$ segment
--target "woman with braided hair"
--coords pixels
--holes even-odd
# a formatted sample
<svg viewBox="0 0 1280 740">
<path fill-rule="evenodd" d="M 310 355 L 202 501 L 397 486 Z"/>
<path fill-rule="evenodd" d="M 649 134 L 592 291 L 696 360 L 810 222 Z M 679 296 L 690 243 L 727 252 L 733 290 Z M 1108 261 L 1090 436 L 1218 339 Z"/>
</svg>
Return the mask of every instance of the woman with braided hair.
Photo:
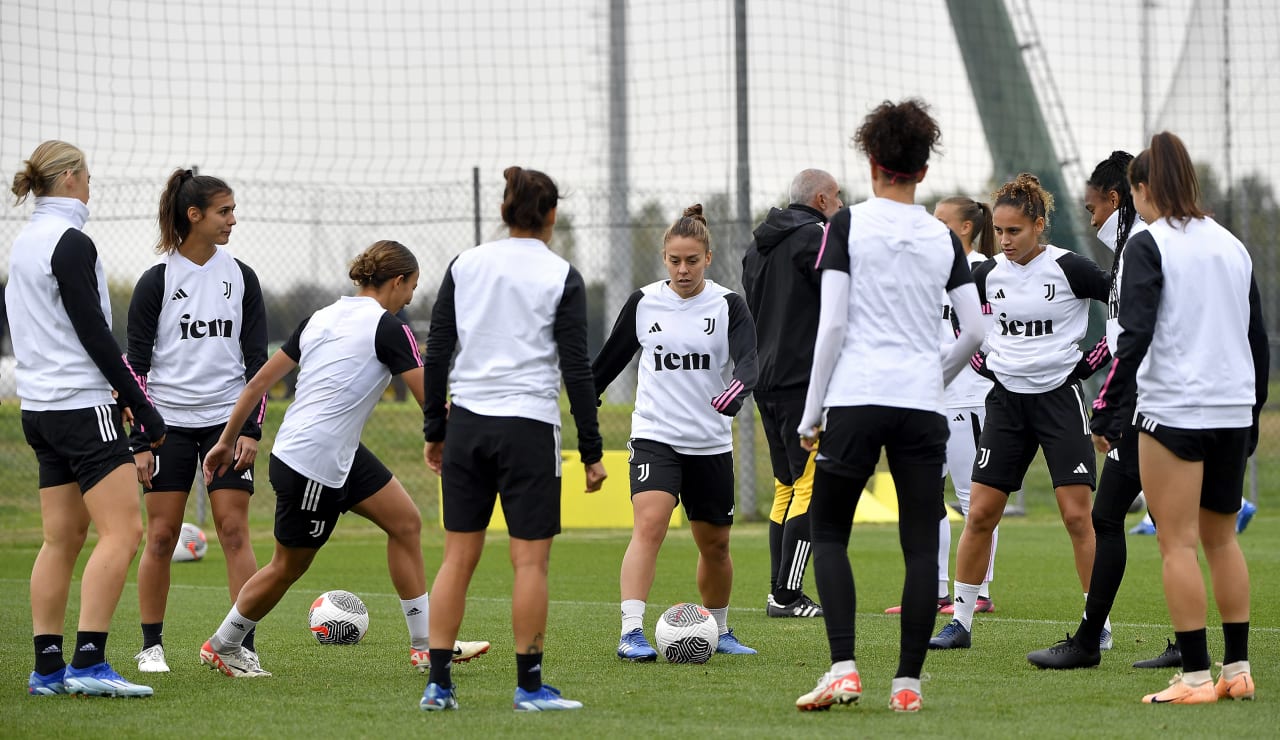
<svg viewBox="0 0 1280 740">
<path fill-rule="evenodd" d="M 969 513 L 957 548 L 954 617 L 929 643 L 933 649 L 970 648 L 972 618 L 990 555 L 993 530 L 1000 521 L 1010 492 L 1018 490 L 1037 451 L 1043 449 L 1062 518 L 1072 541 L 1076 570 L 1086 594 L 1093 565 L 1094 539 L 1089 513 L 1090 493 L 1095 483 L 1095 457 L 1090 441 L 1084 396 L 1078 379 L 1083 355 L 1078 345 L 1087 330 L 1089 301 L 1107 299 L 1110 277 L 1088 258 L 1043 242 L 1054 200 L 1034 175 L 1022 173 L 994 193 L 993 223 L 1002 253 L 974 269 L 974 279 L 983 308 L 996 319 L 986 339 L 987 355 L 979 357 L 996 382 L 986 400 L 986 420 L 973 466 Z M 1106 353 L 1092 353 L 1082 361 L 1099 367 Z"/>
</svg>

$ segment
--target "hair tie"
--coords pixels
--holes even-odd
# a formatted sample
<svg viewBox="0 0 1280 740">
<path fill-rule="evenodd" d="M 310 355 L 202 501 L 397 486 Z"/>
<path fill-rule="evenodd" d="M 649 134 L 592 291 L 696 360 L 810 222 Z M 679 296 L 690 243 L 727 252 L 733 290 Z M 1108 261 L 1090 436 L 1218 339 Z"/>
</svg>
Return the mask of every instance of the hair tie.
<svg viewBox="0 0 1280 740">
<path fill-rule="evenodd" d="M 918 179 L 919 172 L 913 173 L 904 173 L 896 171 L 886 167 L 882 164 L 873 156 L 869 156 L 870 160 L 873 165 L 890 177 L 890 184 L 896 184 L 899 179 L 906 181 L 914 180 Z"/>
</svg>

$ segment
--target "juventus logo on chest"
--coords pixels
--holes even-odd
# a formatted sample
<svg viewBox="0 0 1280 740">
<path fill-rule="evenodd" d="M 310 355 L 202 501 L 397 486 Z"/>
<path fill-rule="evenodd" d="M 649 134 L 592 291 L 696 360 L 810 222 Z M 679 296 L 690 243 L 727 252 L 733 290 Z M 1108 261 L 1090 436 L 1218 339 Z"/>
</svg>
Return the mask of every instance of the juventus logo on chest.
<svg viewBox="0 0 1280 740">
<path fill-rule="evenodd" d="M 1044 285 L 1046 291 L 1045 294 L 1045 299 L 1048 301 L 1052 301 L 1056 294 L 1056 290 L 1054 285 L 1050 283 Z"/>
<path fill-rule="evenodd" d="M 230 300 L 232 293 L 232 284 L 227 281 L 222 281 L 223 289 L 223 294 L 226 299 Z"/>
<path fill-rule="evenodd" d="M 713 334 L 716 321 L 714 317 L 706 317 L 704 320 L 703 332 L 708 335 Z"/>
</svg>

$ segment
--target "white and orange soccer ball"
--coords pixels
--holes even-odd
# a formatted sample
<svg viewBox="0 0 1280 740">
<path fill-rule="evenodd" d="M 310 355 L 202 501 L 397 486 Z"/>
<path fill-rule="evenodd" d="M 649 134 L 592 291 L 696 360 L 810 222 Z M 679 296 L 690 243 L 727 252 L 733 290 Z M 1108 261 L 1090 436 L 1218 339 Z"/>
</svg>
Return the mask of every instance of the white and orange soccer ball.
<svg viewBox="0 0 1280 740">
<path fill-rule="evenodd" d="M 171 561 L 178 562 L 200 561 L 206 555 L 208 547 L 207 537 L 200 528 L 194 524 L 183 522 Z"/>
<path fill-rule="evenodd" d="M 666 610 L 657 622 L 655 630 L 655 643 L 659 652 L 671 663 L 685 663 L 702 664 L 707 662 L 715 652 L 719 634 L 717 623 L 711 613 L 701 605 L 689 603 L 678 603 Z"/>
<path fill-rule="evenodd" d="M 344 590 L 331 590 L 320 595 L 311 605 L 309 616 L 310 631 L 319 643 L 329 645 L 349 645 L 359 643 L 368 631 L 369 618 L 366 606 L 361 599 L 352 593 Z"/>
</svg>

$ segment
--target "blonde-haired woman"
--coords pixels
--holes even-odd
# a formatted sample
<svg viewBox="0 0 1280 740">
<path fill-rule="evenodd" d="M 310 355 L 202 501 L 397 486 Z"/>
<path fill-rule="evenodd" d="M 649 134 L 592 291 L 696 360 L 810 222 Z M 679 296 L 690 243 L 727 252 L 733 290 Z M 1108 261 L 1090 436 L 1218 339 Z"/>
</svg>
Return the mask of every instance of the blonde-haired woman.
<svg viewBox="0 0 1280 740">
<path fill-rule="evenodd" d="M 88 217 L 90 173 L 83 152 L 64 141 L 44 141 L 14 177 L 12 191 L 20 205 L 30 193 L 35 195 L 35 211 L 12 245 L 5 299 L 17 364 L 16 376 L 24 434 L 37 457 L 44 541 L 33 566 L 30 586 L 36 666 L 29 679 L 28 693 L 39 696 L 72 693 L 100 696 L 151 696 L 152 688 L 126 681 L 106 662 L 105 647 L 111 620 L 142 533 L 132 458 L 122 420 L 130 417 L 152 448 L 164 442 L 165 426 L 122 354 L 110 331 L 110 306 L 104 270 L 93 241 L 81 231 Z M 63 659 L 63 629 L 72 573 L 92 521 L 98 536 L 82 577 L 76 649 L 69 667 Z"/>
</svg>

